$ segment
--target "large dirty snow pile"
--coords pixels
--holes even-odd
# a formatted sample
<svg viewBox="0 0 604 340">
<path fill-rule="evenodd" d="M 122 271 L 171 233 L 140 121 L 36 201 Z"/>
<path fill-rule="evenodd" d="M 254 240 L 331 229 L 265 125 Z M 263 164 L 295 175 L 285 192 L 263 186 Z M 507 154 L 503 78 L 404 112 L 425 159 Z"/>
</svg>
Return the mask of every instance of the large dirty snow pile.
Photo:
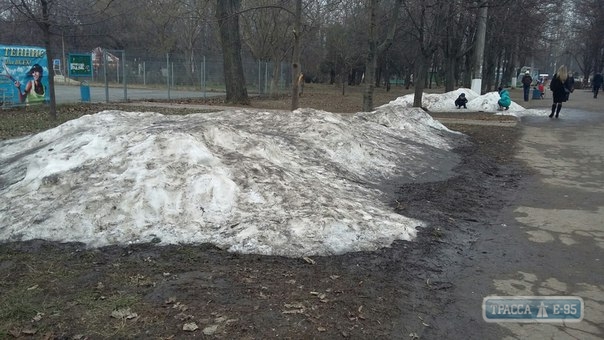
<svg viewBox="0 0 604 340">
<path fill-rule="evenodd" d="M 422 222 L 398 214 L 390 207 L 397 184 L 446 178 L 459 160 L 451 147 L 464 140 L 462 135 L 450 131 L 421 110 L 405 108 L 393 102 L 372 112 L 346 116 L 311 109 L 277 112 L 238 110 L 182 116 L 169 116 L 148 112 L 105 111 L 70 121 L 58 127 L 32 136 L 0 142 L 0 241 L 37 239 L 82 242 L 92 247 L 153 241 L 162 244 L 191 243 L 211 243 L 234 252 L 298 256 L 337 254 L 353 251 L 372 250 L 388 246 L 395 240 L 411 240 Z"/>
</svg>

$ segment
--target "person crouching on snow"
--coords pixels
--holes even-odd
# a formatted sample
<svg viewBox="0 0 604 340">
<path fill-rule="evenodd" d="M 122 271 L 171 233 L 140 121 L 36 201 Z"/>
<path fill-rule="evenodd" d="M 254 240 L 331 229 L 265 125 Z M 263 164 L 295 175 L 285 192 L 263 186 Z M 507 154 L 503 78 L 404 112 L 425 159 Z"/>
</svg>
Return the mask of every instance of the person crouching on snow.
<svg viewBox="0 0 604 340">
<path fill-rule="evenodd" d="M 499 87 L 498 90 L 499 96 L 500 94 L 500 98 L 498 101 L 499 110 L 504 110 L 502 109 L 508 110 L 510 105 L 511 105 L 511 99 L 507 90 L 502 88 L 503 87 Z"/>
<path fill-rule="evenodd" d="M 467 108 L 467 106 L 466 105 L 468 101 L 464 93 L 461 93 L 457 99 L 455 101 L 455 105 L 457 109 L 459 109 L 463 106 L 466 110 Z"/>
</svg>

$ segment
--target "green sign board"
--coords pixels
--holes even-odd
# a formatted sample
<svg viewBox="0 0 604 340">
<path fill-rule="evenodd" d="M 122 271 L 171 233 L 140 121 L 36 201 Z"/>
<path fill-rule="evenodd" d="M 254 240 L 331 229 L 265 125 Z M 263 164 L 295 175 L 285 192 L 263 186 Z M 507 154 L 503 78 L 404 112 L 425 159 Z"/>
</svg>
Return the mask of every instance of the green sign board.
<svg viewBox="0 0 604 340">
<path fill-rule="evenodd" d="M 69 54 L 68 65 L 68 77 L 92 77 L 92 54 Z"/>
</svg>

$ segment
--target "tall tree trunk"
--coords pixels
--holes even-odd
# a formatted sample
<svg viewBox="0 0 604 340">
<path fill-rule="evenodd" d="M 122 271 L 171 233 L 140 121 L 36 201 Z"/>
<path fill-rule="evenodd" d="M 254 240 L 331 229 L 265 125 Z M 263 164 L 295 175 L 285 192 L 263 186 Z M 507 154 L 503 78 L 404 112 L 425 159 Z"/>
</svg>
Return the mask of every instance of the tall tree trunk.
<svg viewBox="0 0 604 340">
<path fill-rule="evenodd" d="M 241 42 L 239 26 L 239 12 L 241 5 L 241 0 L 217 0 L 216 13 L 216 17 L 218 21 L 223 55 L 223 62 L 226 93 L 226 103 L 249 105 L 249 99 L 246 88 L 241 56 Z"/>
<path fill-rule="evenodd" d="M 373 110 L 373 99 L 375 71 L 377 64 L 376 30 L 377 24 L 376 13 L 379 0 L 371 0 L 370 5 L 370 17 L 368 33 L 369 38 L 368 45 L 368 52 L 366 62 L 366 69 L 365 74 L 366 78 L 365 90 L 363 94 L 363 105 L 362 110 L 365 112 L 369 112 Z"/>
<path fill-rule="evenodd" d="M 457 85 L 455 74 L 457 61 L 455 57 L 451 55 L 449 55 L 444 58 L 445 68 L 445 92 L 449 92 L 454 90 Z"/>
<path fill-rule="evenodd" d="M 444 80 L 445 86 L 445 92 L 453 91 L 457 85 L 456 81 L 456 74 L 458 70 L 456 66 L 458 46 L 456 36 L 454 36 L 454 30 L 446 30 L 444 39 L 443 40 L 444 44 L 443 59 L 445 74 Z M 443 27 L 454 27 L 455 23 L 453 14 L 445 17 L 445 22 L 443 23 Z M 452 5 L 455 3 L 449 1 L 443 6 L 446 6 L 446 11 L 453 13 L 453 9 Z"/>
<path fill-rule="evenodd" d="M 518 56 L 519 46 L 517 43 L 513 48 L 513 50 L 504 50 L 504 60 L 508 59 L 506 63 L 505 61 L 502 66 L 503 67 L 502 76 L 502 83 L 498 85 L 504 86 L 502 85 L 506 84 L 509 80 L 511 88 L 516 88 L 517 83 L 517 79 L 519 67 L 519 60 Z"/>
<path fill-rule="evenodd" d="M 469 88 L 471 88 L 471 83 L 472 75 L 471 71 L 472 69 L 472 60 L 470 57 L 466 56 L 464 60 L 464 65 L 466 72 L 464 72 L 463 77 L 463 81 L 464 87 Z"/>
<path fill-rule="evenodd" d="M 486 34 L 488 13 L 488 8 L 485 2 L 479 9 L 477 21 L 477 35 L 475 43 L 474 65 L 473 70 L 472 89 L 479 95 L 483 93 L 482 81 L 484 74 L 483 65 L 484 67 L 484 54 Z"/>
<path fill-rule="evenodd" d="M 510 80 L 510 88 L 516 88 L 516 71 L 515 71 L 518 67 L 519 62 L 518 53 L 519 55 L 520 45 L 517 37 L 513 46 L 513 50 L 509 51 L 510 52 L 506 51 L 506 55 L 510 55 L 509 62 L 504 66 L 505 70 L 502 75 L 503 79 L 500 85 L 506 84 Z"/>
<path fill-rule="evenodd" d="M 423 92 L 426 80 L 426 75 L 428 67 L 428 59 L 424 57 L 417 61 L 416 65 L 417 65 L 416 69 L 414 82 L 415 86 L 413 107 L 422 107 L 422 100 Z"/>
<path fill-rule="evenodd" d="M 281 63 L 276 61 L 273 62 L 272 73 L 272 78 L 270 83 L 269 96 L 269 97 L 273 98 L 277 98 L 279 94 L 277 90 L 278 90 L 279 83 L 281 70 Z"/>
<path fill-rule="evenodd" d="M 41 0 L 42 15 L 43 21 L 39 25 L 43 32 L 43 36 L 46 53 L 48 62 L 50 101 L 50 110 L 49 114 L 53 119 L 57 119 L 56 103 L 56 99 L 54 83 L 54 68 L 52 62 L 52 52 L 49 15 L 50 16 L 47 0 Z"/>
<path fill-rule="evenodd" d="M 301 86 L 299 79 L 301 78 L 300 63 L 301 45 L 300 47 L 301 22 L 302 0 L 296 0 L 295 7 L 294 30 L 294 40 L 292 58 L 292 92 L 291 99 L 292 97 L 291 108 L 292 111 L 296 110 L 299 106 L 299 86 Z"/>
<path fill-rule="evenodd" d="M 194 62 L 195 58 L 194 54 L 194 50 L 191 42 L 189 42 L 189 43 L 184 50 L 185 58 L 184 64 L 185 68 L 187 71 L 186 73 L 190 83 L 195 85 L 196 79 L 196 70 L 197 68 Z"/>
<path fill-rule="evenodd" d="M 388 34 L 384 42 L 378 46 L 377 43 L 377 20 L 376 16 L 379 0 L 371 0 L 370 5 L 369 41 L 369 47 L 366 61 L 365 82 L 366 86 L 363 95 L 363 112 L 369 112 L 373 110 L 373 96 L 375 85 L 375 73 L 377 66 L 378 55 L 386 50 L 391 46 L 397 25 L 398 15 L 403 0 L 397 0 L 394 8 L 392 12 L 392 17 Z"/>
</svg>

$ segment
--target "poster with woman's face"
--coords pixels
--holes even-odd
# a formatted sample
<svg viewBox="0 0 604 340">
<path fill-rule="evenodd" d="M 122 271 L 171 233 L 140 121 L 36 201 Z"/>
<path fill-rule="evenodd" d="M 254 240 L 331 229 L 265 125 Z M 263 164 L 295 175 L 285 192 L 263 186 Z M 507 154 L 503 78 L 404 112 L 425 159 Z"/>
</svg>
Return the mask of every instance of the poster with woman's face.
<svg viewBox="0 0 604 340">
<path fill-rule="evenodd" d="M 46 103 L 50 101 L 48 75 L 48 64 L 46 52 L 45 48 L 30 46 L 16 46 L 0 45 L 0 106 L 7 107 L 21 105 L 32 105 Z"/>
</svg>

